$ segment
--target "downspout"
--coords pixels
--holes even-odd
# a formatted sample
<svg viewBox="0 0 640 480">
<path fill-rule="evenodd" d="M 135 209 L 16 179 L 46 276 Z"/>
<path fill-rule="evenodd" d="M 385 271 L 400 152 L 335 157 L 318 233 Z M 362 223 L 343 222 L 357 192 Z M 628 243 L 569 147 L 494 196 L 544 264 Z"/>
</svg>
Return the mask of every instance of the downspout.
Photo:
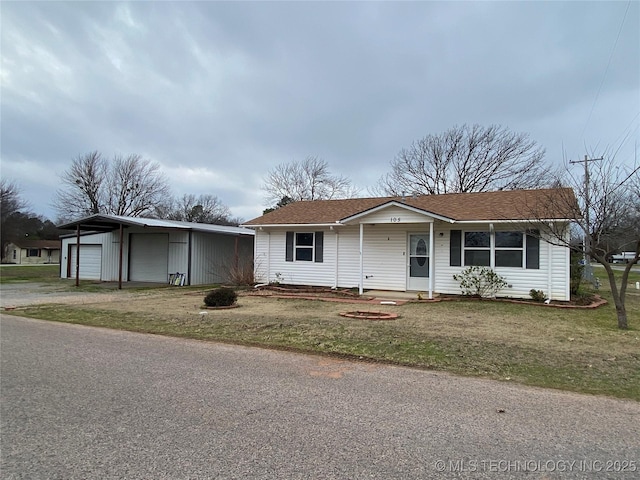
<svg viewBox="0 0 640 480">
<path fill-rule="evenodd" d="M 78 287 L 79 285 L 79 277 L 80 255 L 80 224 L 78 224 L 76 230 L 76 255 L 75 278 L 75 286 Z"/>
<path fill-rule="evenodd" d="M 363 240 L 364 224 L 360 222 L 360 227 L 359 250 L 360 255 L 359 262 L 359 271 L 360 275 L 359 288 L 359 294 L 362 295 L 363 293 L 363 281 L 364 277 L 363 270 Z"/>
<path fill-rule="evenodd" d="M 551 257 L 552 253 L 551 248 L 551 243 L 547 243 L 547 264 L 548 286 L 547 284 L 548 297 L 549 301 L 552 297 L 551 295 L 552 289 L 552 271 L 551 269 L 552 265 L 552 261 Z M 542 239 L 541 237 L 539 241 L 543 240 Z"/>
<path fill-rule="evenodd" d="M 429 299 L 433 299 L 433 288 L 434 280 L 433 282 L 434 270 L 434 227 L 433 220 L 430 224 L 430 233 L 429 231 L 430 236 L 429 257 Z"/>
<path fill-rule="evenodd" d="M 338 289 L 339 273 L 339 234 L 337 228 L 335 231 L 335 275 L 334 288 Z"/>
<path fill-rule="evenodd" d="M 123 225 L 124 224 L 120 223 L 119 234 L 119 262 L 118 285 L 118 289 L 121 290 L 122 288 L 123 263 Z"/>
</svg>

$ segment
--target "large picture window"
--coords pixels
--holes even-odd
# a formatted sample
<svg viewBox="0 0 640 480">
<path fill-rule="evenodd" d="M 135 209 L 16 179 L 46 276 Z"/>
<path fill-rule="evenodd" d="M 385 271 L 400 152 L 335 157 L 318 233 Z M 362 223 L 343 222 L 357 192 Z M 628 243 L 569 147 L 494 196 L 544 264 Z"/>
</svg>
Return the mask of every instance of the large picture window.
<svg viewBox="0 0 640 480">
<path fill-rule="evenodd" d="M 492 254 L 494 262 L 493 267 L 504 267 L 534 269 L 540 269 L 540 234 L 538 230 L 529 230 L 525 232 L 513 231 L 490 232 L 484 231 L 476 231 L 464 232 L 460 230 L 450 230 L 449 261 L 450 266 L 491 266 Z"/>
<path fill-rule="evenodd" d="M 40 255 L 40 250 L 38 249 L 27 249 L 27 257 L 39 257 Z"/>
</svg>

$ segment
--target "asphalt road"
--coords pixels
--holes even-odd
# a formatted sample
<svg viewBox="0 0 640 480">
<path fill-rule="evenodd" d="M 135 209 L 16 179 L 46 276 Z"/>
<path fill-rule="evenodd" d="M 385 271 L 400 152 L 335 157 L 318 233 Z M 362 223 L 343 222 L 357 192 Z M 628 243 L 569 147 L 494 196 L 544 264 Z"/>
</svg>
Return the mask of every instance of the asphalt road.
<svg viewBox="0 0 640 480">
<path fill-rule="evenodd" d="M 509 383 L 456 377 L 446 374 L 266 350 L 69 325 L 0 315 L 1 359 L 1 475 L 3 479 L 205 479 L 268 479 L 597 478 L 638 478 L 640 474 L 640 403 L 517 386 Z"/>
</svg>

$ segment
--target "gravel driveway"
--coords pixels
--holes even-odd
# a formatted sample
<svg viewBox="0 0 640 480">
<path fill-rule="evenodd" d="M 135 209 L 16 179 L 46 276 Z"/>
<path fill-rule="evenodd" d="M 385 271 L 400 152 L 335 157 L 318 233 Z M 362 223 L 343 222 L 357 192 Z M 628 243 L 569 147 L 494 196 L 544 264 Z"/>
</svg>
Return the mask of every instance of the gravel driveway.
<svg viewBox="0 0 640 480">
<path fill-rule="evenodd" d="M 126 291 L 111 290 L 103 292 L 94 292 L 70 291 L 68 284 L 28 283 L 11 283 L 0 285 L 0 309 L 50 303 L 71 304 L 93 303 L 100 301 L 109 301 L 119 299 L 132 294 Z"/>
</svg>

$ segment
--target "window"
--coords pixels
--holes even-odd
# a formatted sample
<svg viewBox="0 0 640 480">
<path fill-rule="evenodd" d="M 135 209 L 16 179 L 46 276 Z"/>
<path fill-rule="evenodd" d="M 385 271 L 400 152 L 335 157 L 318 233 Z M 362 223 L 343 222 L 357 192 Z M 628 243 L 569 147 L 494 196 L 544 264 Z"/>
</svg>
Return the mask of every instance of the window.
<svg viewBox="0 0 640 480">
<path fill-rule="evenodd" d="M 17 259 L 17 252 L 14 248 L 13 253 L 13 258 L 14 260 Z"/>
<path fill-rule="evenodd" d="M 495 267 L 523 267 L 523 252 L 524 244 L 522 232 L 495 232 Z"/>
<path fill-rule="evenodd" d="M 286 232 L 286 261 L 299 261 L 323 263 L 323 242 L 324 232 Z"/>
<path fill-rule="evenodd" d="M 450 266 L 488 266 L 534 269 L 540 269 L 540 235 L 538 230 L 528 230 L 524 232 L 517 231 L 489 232 L 463 232 L 459 230 L 450 230 L 450 251 L 449 262 Z"/>
<path fill-rule="evenodd" d="M 490 257 L 491 253 L 490 234 L 489 232 L 465 232 L 464 237 L 464 266 L 490 266 Z"/>
<path fill-rule="evenodd" d="M 39 257 L 40 255 L 40 250 L 38 249 L 27 249 L 27 257 Z"/>
<path fill-rule="evenodd" d="M 313 259 L 314 233 L 295 233 L 295 261 L 312 261 Z"/>
</svg>

